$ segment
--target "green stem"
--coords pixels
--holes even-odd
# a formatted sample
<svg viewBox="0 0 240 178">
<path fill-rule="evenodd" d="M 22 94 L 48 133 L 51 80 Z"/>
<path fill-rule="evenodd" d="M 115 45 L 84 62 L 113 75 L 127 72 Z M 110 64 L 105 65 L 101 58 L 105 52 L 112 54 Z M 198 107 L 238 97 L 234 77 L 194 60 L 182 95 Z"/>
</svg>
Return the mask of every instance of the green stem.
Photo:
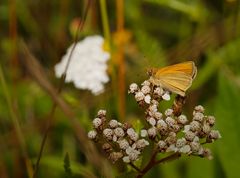
<svg viewBox="0 0 240 178">
<path fill-rule="evenodd" d="M 108 70 L 109 74 L 111 77 L 111 83 L 113 90 L 113 91 L 112 95 L 117 98 L 118 84 L 117 74 L 114 64 L 115 66 L 115 64 L 112 57 L 113 56 L 113 52 L 111 46 L 112 45 L 111 41 L 110 26 L 109 28 L 108 16 L 107 9 L 106 0 L 100 0 L 100 7 L 102 23 L 103 31 L 104 35 L 105 45 L 106 48 L 109 52 L 111 56 L 108 64 Z"/>
<path fill-rule="evenodd" d="M 100 7 L 101 13 L 102 23 L 104 35 L 105 39 L 107 43 L 107 45 L 110 45 L 110 32 L 108 19 L 108 15 L 106 5 L 106 0 L 100 0 Z"/>
</svg>

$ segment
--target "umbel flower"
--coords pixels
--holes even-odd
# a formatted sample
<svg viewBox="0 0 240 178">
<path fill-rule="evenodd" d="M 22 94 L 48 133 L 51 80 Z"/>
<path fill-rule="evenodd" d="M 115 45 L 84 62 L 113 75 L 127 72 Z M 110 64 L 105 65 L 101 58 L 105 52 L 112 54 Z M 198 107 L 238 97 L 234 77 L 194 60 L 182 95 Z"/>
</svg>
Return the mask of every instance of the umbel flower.
<svg viewBox="0 0 240 178">
<path fill-rule="evenodd" d="M 97 116 L 93 121 L 93 126 L 94 130 L 89 131 L 88 136 L 91 139 L 101 144 L 104 151 L 113 162 L 120 160 L 130 165 L 142 175 L 152 167 L 159 163 L 177 158 L 183 154 L 202 157 L 212 159 L 211 150 L 205 147 L 206 143 L 211 143 L 220 138 L 221 136 L 218 130 L 214 130 L 215 120 L 215 116 L 206 115 L 203 106 L 199 105 L 195 107 L 191 118 L 187 118 L 187 116 L 182 113 L 182 108 L 185 102 L 185 96 L 176 95 L 174 102 L 171 107 L 162 112 L 159 109 L 161 101 L 170 102 L 172 96 L 171 92 L 153 84 L 149 80 L 145 80 L 140 86 L 135 83 L 132 83 L 129 88 L 129 93 L 134 95 L 136 101 L 141 108 L 144 109 L 145 116 L 143 121 L 147 123 L 137 132 L 129 123 L 121 123 L 116 120 L 107 120 L 106 111 L 100 110 Z M 151 144 L 152 154 L 149 163 L 141 170 L 132 163 L 141 158 L 143 150 Z M 169 155 L 159 160 L 156 160 L 157 154 Z"/>
<path fill-rule="evenodd" d="M 76 88 L 90 90 L 93 94 L 98 95 L 104 91 L 104 84 L 108 82 L 109 78 L 106 72 L 107 68 L 107 62 L 110 57 L 110 53 L 103 49 L 104 43 L 104 39 L 100 36 L 96 35 L 87 37 L 83 40 L 77 43 L 75 49 L 73 50 L 68 69 L 66 73 L 66 77 L 65 82 L 73 82 Z M 66 54 L 62 58 L 62 59 L 59 63 L 55 65 L 55 73 L 58 78 L 60 78 L 64 72 L 71 52 L 73 47 L 72 44 L 68 49 Z"/>
</svg>

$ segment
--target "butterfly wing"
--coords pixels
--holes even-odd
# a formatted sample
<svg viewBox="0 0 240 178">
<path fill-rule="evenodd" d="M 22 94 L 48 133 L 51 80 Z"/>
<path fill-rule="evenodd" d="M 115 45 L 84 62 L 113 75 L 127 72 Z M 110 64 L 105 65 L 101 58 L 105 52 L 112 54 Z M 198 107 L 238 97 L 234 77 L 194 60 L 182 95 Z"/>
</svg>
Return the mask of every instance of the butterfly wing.
<svg viewBox="0 0 240 178">
<path fill-rule="evenodd" d="M 175 72 L 182 72 L 186 74 L 186 75 L 190 75 L 192 78 L 193 79 L 194 79 L 197 73 L 197 69 L 193 61 L 189 61 L 185 62 L 169 66 L 159 69 L 156 73 L 156 76 L 170 73 Z"/>
<path fill-rule="evenodd" d="M 192 82 L 192 81 L 195 77 L 197 72 L 196 66 L 195 66 L 194 62 L 190 61 L 182 63 L 178 64 L 177 64 L 159 69 L 153 77 L 152 80 L 155 85 L 160 85 L 160 86 L 169 90 L 173 92 L 182 96 L 184 96 L 187 89 L 191 86 Z"/>
<path fill-rule="evenodd" d="M 176 73 L 169 74 L 163 75 L 165 76 L 158 77 L 158 79 L 157 80 L 162 87 L 167 89 L 173 92 L 182 96 L 184 96 L 187 89 L 191 86 L 192 82 L 192 78 L 184 73 L 180 72 L 174 72 Z"/>
</svg>

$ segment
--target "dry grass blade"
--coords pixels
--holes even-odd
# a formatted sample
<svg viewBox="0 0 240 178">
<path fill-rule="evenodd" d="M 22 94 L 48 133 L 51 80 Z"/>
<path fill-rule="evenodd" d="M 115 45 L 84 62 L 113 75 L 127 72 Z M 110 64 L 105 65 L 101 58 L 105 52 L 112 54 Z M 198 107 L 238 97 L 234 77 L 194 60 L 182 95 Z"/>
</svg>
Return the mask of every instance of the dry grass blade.
<svg viewBox="0 0 240 178">
<path fill-rule="evenodd" d="M 80 143 L 82 152 L 85 154 L 90 163 L 91 163 L 99 169 L 103 170 L 104 177 L 110 177 L 109 174 L 110 172 L 106 170 L 107 166 L 107 163 L 104 158 L 100 155 L 99 155 L 97 150 L 90 140 L 87 138 L 85 130 L 80 125 L 75 114 L 72 110 L 71 108 L 59 95 L 57 91 L 48 80 L 41 65 L 39 64 L 37 59 L 33 56 L 24 42 L 22 41 L 20 44 L 20 48 L 21 50 L 24 54 L 23 63 L 27 69 L 29 73 L 44 90 L 50 95 L 52 99 L 57 105 L 62 110 L 69 120 L 74 131 Z"/>
</svg>

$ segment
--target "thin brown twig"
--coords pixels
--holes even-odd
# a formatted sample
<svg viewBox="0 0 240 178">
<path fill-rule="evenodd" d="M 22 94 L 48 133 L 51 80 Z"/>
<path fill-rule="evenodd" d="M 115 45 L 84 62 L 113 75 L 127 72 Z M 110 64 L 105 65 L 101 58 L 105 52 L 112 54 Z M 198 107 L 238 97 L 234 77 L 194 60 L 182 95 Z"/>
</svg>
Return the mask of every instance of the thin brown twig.
<svg viewBox="0 0 240 178">
<path fill-rule="evenodd" d="M 131 162 L 130 161 L 129 165 L 136 170 L 136 171 L 141 173 L 141 170 L 135 165 Z"/>
<path fill-rule="evenodd" d="M 156 161 L 156 156 L 158 152 L 157 149 L 153 154 L 149 162 L 145 167 L 144 169 L 140 171 L 138 175 L 137 174 L 136 178 L 141 178 L 152 168 L 158 164 L 173 160 L 178 158 L 182 155 L 179 153 L 175 153 L 170 155 L 166 157 Z"/>
<path fill-rule="evenodd" d="M 158 164 L 170 161 L 177 159 L 182 155 L 179 153 L 174 153 L 170 155 L 155 162 L 154 166 Z"/>
<path fill-rule="evenodd" d="M 63 87 L 64 82 L 66 77 L 66 73 L 67 71 L 72 58 L 72 55 L 77 43 L 79 34 L 82 30 L 88 13 L 92 0 L 88 0 L 88 2 L 85 10 L 83 14 L 83 19 L 80 24 L 79 24 L 77 28 L 75 37 L 74 42 L 74 44 L 70 52 L 70 53 L 63 75 L 62 75 L 60 83 L 58 89 L 58 94 L 60 93 Z M 53 119 L 54 114 L 57 106 L 57 104 L 55 101 L 54 103 L 51 110 L 48 118 L 47 121 L 46 129 L 44 133 L 43 139 L 41 143 L 40 150 L 37 159 L 33 175 L 33 178 L 35 178 L 37 177 L 37 173 L 39 168 L 39 164 L 41 159 L 44 148 L 47 138 L 49 132 L 52 125 Z"/>
<path fill-rule="evenodd" d="M 158 150 L 156 148 L 152 155 L 148 163 L 140 172 L 137 176 L 137 178 L 139 178 L 143 177 L 144 174 L 146 174 L 146 172 L 152 168 L 155 162 L 156 156 L 158 154 Z"/>
<path fill-rule="evenodd" d="M 21 42 L 21 47 L 24 51 L 24 58 L 22 58 L 23 62 L 21 63 L 24 63 L 29 73 L 35 80 L 39 85 L 39 86 L 43 88 L 46 92 L 63 112 L 65 115 L 67 119 L 69 119 L 72 128 L 80 144 L 80 149 L 85 155 L 87 159 L 90 163 L 96 167 L 101 170 L 103 170 L 104 177 L 108 178 L 111 177 L 111 172 L 109 172 L 107 168 L 109 167 L 108 163 L 99 153 L 94 145 L 87 137 L 87 135 L 84 128 L 80 125 L 75 113 L 74 113 L 72 109 L 63 99 L 57 92 L 57 89 L 51 84 L 47 78 L 43 68 L 38 62 L 38 61 L 30 52 L 24 42 Z"/>
</svg>

